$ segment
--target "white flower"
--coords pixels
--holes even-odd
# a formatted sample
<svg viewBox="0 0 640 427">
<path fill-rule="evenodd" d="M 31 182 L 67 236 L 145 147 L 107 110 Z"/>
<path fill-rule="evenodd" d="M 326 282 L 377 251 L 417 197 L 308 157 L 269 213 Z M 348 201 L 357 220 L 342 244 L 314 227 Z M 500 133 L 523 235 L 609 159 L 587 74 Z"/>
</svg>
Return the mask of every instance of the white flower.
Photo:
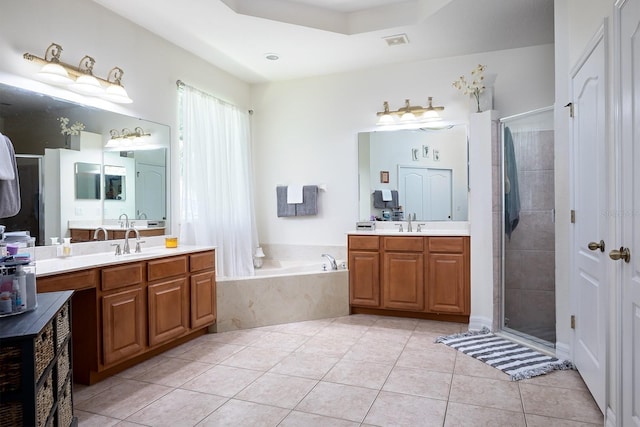
<svg viewBox="0 0 640 427">
<path fill-rule="evenodd" d="M 480 111 L 479 98 L 481 93 L 485 90 L 484 81 L 484 77 L 482 74 L 487 67 L 484 65 L 480 64 L 471 71 L 471 83 L 467 82 L 466 78 L 462 76 L 457 80 L 452 83 L 453 87 L 461 91 L 466 95 L 473 95 L 477 103 L 478 111 Z"/>
<path fill-rule="evenodd" d="M 60 122 L 61 134 L 66 135 L 78 135 L 80 131 L 85 130 L 85 125 L 82 123 L 77 121 L 72 125 L 68 128 L 69 118 L 65 117 L 61 117 L 57 119 Z"/>
</svg>

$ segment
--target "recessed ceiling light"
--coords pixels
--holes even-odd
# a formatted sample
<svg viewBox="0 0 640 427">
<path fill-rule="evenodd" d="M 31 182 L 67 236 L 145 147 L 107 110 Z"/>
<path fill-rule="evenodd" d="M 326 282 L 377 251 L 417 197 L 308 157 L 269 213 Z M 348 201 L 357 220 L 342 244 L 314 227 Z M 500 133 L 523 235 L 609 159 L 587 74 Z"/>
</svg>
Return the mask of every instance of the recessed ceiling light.
<svg viewBox="0 0 640 427">
<path fill-rule="evenodd" d="M 275 53 L 267 53 L 264 55 L 267 60 L 275 61 L 279 59 L 279 55 Z"/>
<path fill-rule="evenodd" d="M 409 42 L 408 38 L 406 34 L 397 34 L 399 35 L 395 35 L 384 37 L 382 38 L 387 42 L 388 46 L 395 46 L 399 45 L 408 44 Z"/>
</svg>

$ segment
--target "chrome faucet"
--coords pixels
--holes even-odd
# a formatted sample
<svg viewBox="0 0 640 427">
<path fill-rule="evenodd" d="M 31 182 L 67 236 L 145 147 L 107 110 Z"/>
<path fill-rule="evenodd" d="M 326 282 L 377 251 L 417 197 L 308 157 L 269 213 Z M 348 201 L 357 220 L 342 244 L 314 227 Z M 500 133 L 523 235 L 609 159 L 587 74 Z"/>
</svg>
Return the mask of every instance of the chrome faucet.
<svg viewBox="0 0 640 427">
<path fill-rule="evenodd" d="M 121 228 L 128 228 L 130 227 L 128 215 L 125 213 L 121 213 L 118 219 L 120 222 L 121 220 L 120 224 Z M 125 218 L 125 223 L 123 224 L 122 220 L 121 222 L 123 215 Z"/>
<path fill-rule="evenodd" d="M 129 239 L 129 235 L 130 231 L 134 231 L 136 236 L 136 240 L 139 244 L 140 238 L 139 232 L 136 228 L 132 227 L 129 227 L 125 232 L 125 240 L 123 248 L 123 254 L 130 254 L 130 247 L 128 239 Z M 139 251 L 139 245 L 137 245 L 136 249 L 138 253 Z"/>
<path fill-rule="evenodd" d="M 338 270 L 337 262 L 336 261 L 334 257 L 328 254 L 322 254 L 321 257 L 325 257 L 329 260 L 331 267 L 332 270 Z"/>
<path fill-rule="evenodd" d="M 408 232 L 412 232 L 412 216 L 409 212 L 408 217 L 407 233 Z"/>
<path fill-rule="evenodd" d="M 98 240 L 98 236 L 100 231 L 102 231 L 104 234 L 104 240 L 108 240 L 108 234 L 107 230 L 103 227 L 98 227 L 94 232 L 93 238 L 94 240 Z"/>
</svg>

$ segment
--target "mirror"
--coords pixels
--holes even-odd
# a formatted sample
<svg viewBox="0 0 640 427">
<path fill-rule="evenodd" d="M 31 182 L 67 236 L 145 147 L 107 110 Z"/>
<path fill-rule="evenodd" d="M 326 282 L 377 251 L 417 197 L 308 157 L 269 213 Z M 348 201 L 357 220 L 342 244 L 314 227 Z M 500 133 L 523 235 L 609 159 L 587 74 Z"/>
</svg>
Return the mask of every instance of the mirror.
<svg viewBox="0 0 640 427">
<path fill-rule="evenodd" d="M 463 124 L 441 129 L 423 129 L 368 132 L 358 134 L 359 212 L 360 220 L 405 220 L 408 214 L 414 215 L 418 221 L 466 221 L 468 217 L 468 150 L 467 127 Z M 386 201 L 379 198 L 386 195 L 390 200 Z"/>
<path fill-rule="evenodd" d="M 75 191 L 76 199 L 86 199 L 90 200 L 100 199 L 101 195 L 100 190 L 100 183 L 101 179 L 100 164 L 76 162 L 75 165 Z"/>
<path fill-rule="evenodd" d="M 121 166 L 105 165 L 104 170 L 105 200 L 117 200 L 122 201 L 126 200 L 126 188 L 125 184 L 126 180 L 127 169 Z"/>
<path fill-rule="evenodd" d="M 36 225 L 30 226 L 34 210 L 24 203 L 21 212 L 15 217 L 0 220 L 0 224 L 7 225 L 7 231 L 29 230 L 40 246 L 49 242 L 49 237 L 70 237 L 69 222 L 95 225 L 117 223 L 117 218 L 124 213 L 130 218 L 168 225 L 168 195 L 170 131 L 169 126 L 70 102 L 0 82 L 0 131 L 11 139 L 17 155 L 41 158 L 41 167 L 36 174 L 41 177 L 40 185 L 21 181 L 22 199 L 35 200 L 40 207 Z M 142 128 L 147 135 L 140 141 L 123 140 L 117 148 L 105 148 L 113 129 L 122 134 L 124 130 Z M 90 173 L 80 168 L 77 174 L 75 164 L 99 164 L 99 180 L 97 194 L 94 182 L 89 179 Z M 63 134 L 60 118 L 68 119 L 66 126 L 70 129 L 77 121 L 85 127 L 74 135 Z M 110 198 L 104 177 L 110 176 L 109 181 L 122 192 Z M 106 173 L 104 166 L 123 167 L 116 173 Z M 167 226 L 163 232 L 171 233 Z M 79 191 L 67 190 L 75 187 Z M 24 220 L 16 220 L 23 215 Z"/>
</svg>

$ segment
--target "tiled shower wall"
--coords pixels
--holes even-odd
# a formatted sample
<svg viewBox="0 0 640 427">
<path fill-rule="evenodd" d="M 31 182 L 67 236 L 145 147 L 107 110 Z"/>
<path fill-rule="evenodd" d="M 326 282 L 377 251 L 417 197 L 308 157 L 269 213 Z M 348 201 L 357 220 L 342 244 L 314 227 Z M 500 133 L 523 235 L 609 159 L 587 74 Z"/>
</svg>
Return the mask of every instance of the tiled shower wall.
<svg viewBox="0 0 640 427">
<path fill-rule="evenodd" d="M 555 344 L 555 286 L 554 195 L 554 137 L 552 129 L 547 131 L 513 132 L 513 139 L 517 166 L 521 208 L 519 224 L 513 232 L 510 239 L 505 236 L 504 274 L 505 326 Z M 500 150 L 501 138 L 499 125 L 496 121 L 496 137 L 494 141 L 494 261 L 495 280 L 497 287 L 494 297 L 499 308 L 500 300 L 500 250 L 503 226 L 501 175 L 501 154 Z M 500 320 L 499 316 L 494 322 L 495 327 Z"/>
</svg>

